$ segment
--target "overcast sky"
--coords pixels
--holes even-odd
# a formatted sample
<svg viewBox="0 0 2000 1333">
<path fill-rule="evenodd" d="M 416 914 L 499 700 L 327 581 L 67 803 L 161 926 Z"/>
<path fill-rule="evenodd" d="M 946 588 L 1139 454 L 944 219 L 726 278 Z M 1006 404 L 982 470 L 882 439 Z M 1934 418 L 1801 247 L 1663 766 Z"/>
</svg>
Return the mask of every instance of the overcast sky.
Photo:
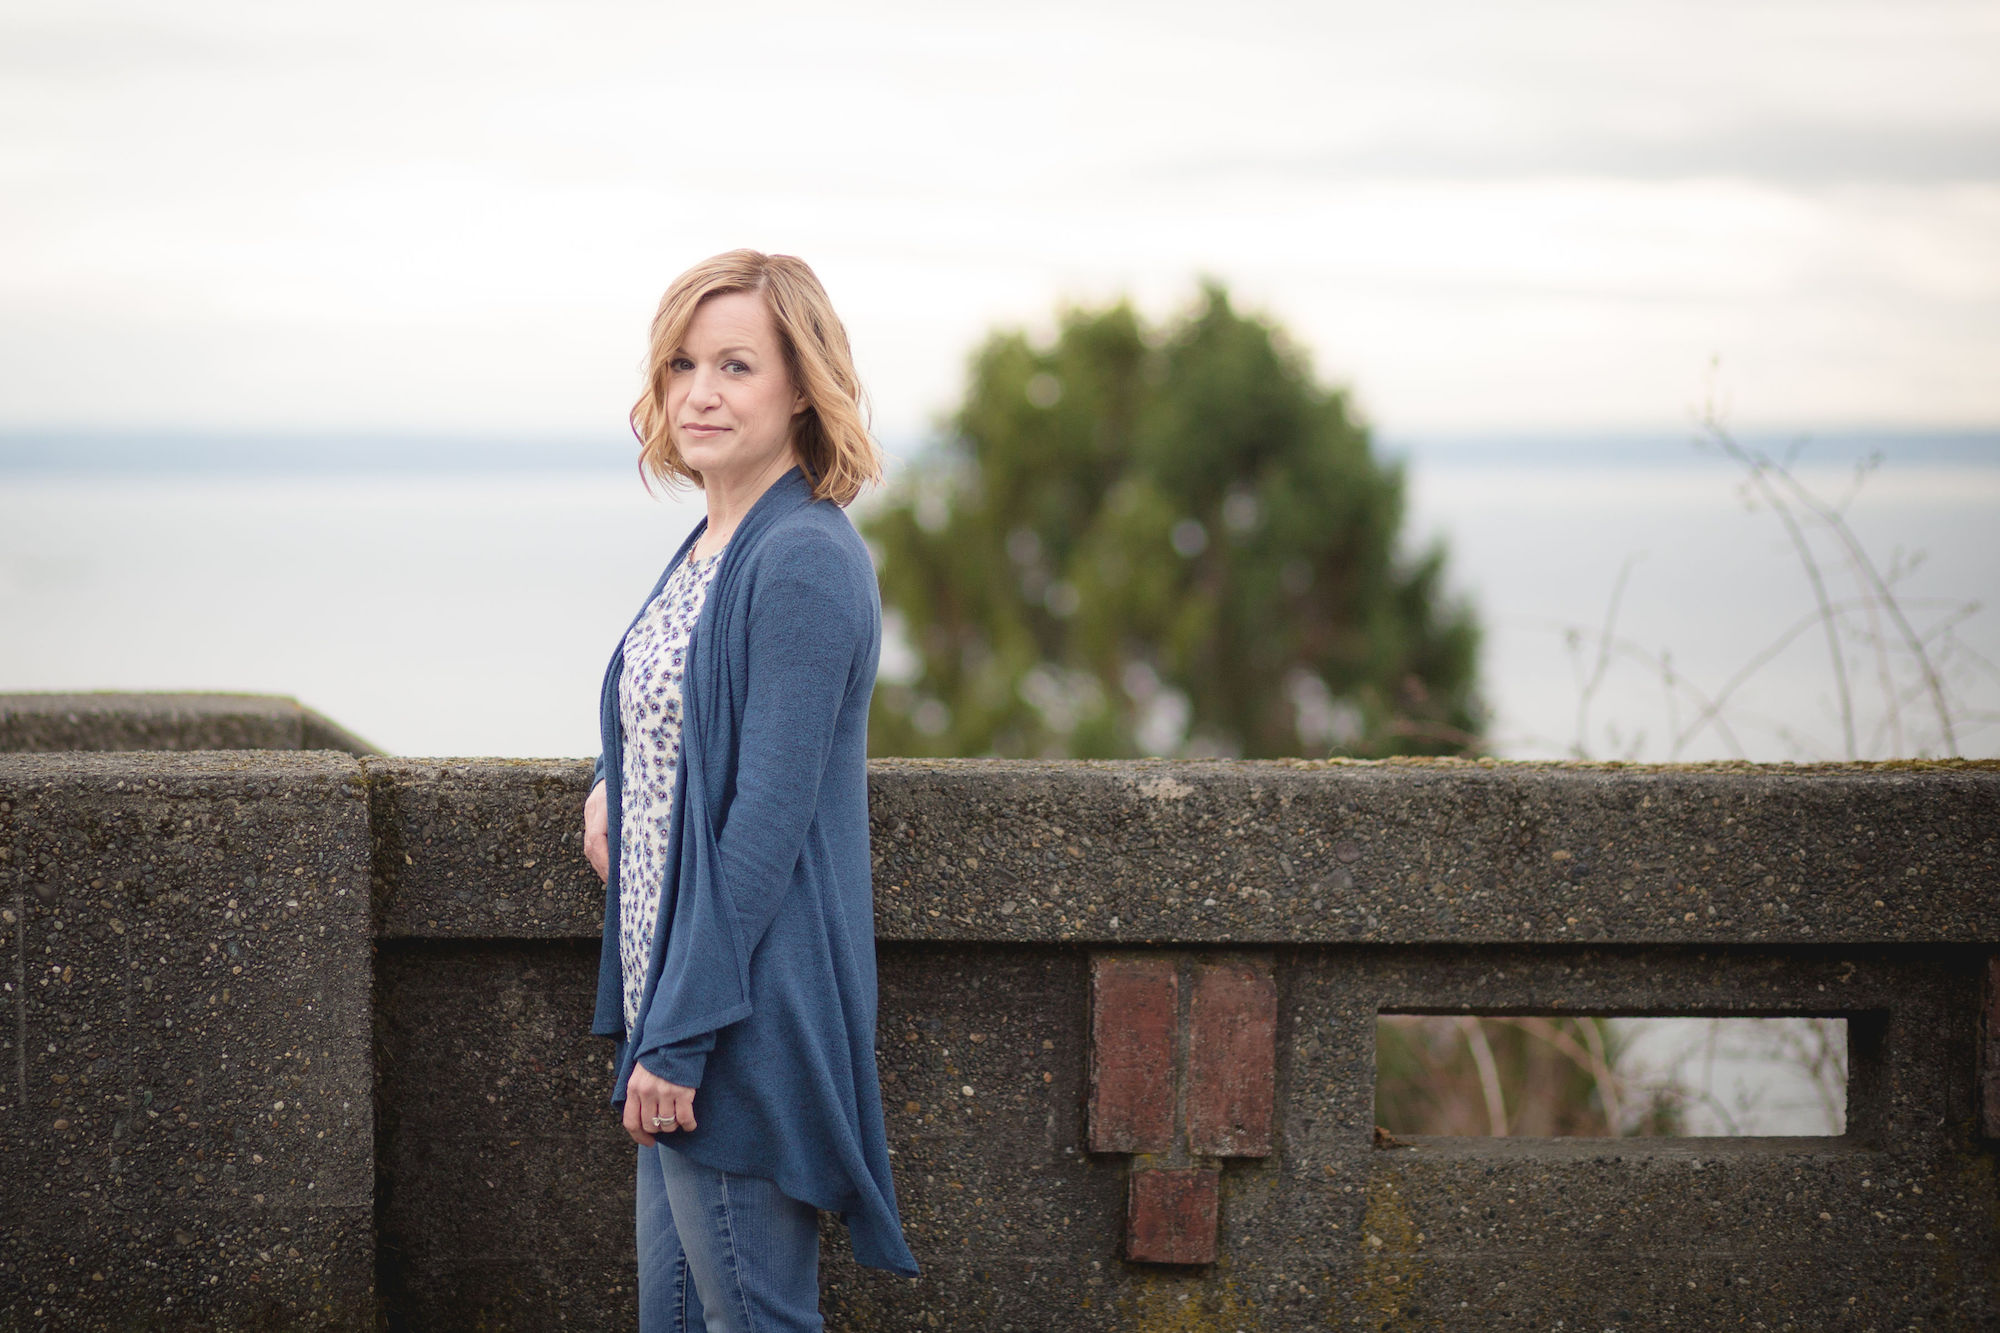
<svg viewBox="0 0 2000 1333">
<path fill-rule="evenodd" d="M 665 282 L 703 255 L 741 244 L 801 254 L 819 270 L 851 328 L 885 436 L 919 433 L 957 394 L 966 353 L 997 322 L 1047 326 L 1056 303 L 1131 293 L 1154 315 L 1173 311 L 1209 273 L 1288 326 L 1387 432 L 1676 424 L 1700 396 L 1713 355 L 1740 425 L 1994 425 L 2000 416 L 2000 3 L 1271 4 L 609 3 L 0 0 L 0 426 L 617 432 L 634 391 L 646 322 Z"/>
</svg>

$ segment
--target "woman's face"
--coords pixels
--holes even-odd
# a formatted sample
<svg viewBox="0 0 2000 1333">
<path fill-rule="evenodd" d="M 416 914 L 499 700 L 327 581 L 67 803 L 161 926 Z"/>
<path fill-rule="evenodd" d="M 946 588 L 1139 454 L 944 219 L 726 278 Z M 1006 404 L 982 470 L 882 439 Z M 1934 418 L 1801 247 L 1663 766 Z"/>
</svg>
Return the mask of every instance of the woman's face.
<svg viewBox="0 0 2000 1333">
<path fill-rule="evenodd" d="M 776 329 L 762 293 L 732 292 L 707 298 L 696 310 L 681 346 L 671 357 L 665 407 L 686 465 L 701 475 L 705 484 L 751 481 L 797 461 L 792 448 L 793 422 L 808 405 L 790 381 Z"/>
</svg>

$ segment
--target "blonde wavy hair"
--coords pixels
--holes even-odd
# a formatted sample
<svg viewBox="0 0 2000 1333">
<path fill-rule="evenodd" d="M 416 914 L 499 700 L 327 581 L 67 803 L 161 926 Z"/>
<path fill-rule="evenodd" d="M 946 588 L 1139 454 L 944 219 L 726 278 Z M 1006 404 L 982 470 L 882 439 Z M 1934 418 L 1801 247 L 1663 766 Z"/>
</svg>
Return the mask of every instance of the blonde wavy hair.
<svg viewBox="0 0 2000 1333">
<path fill-rule="evenodd" d="M 663 296 L 651 325 L 645 388 L 630 413 L 630 425 L 640 445 L 641 473 L 658 478 L 671 489 L 684 485 L 703 486 L 702 477 L 682 458 L 665 405 L 671 358 L 678 352 L 697 309 L 710 297 L 733 292 L 761 292 L 772 316 L 792 385 L 809 404 L 796 420 L 793 440 L 815 497 L 849 505 L 864 484 L 882 482 L 882 453 L 868 431 L 864 395 L 856 375 L 846 332 L 819 280 L 807 264 L 796 257 L 738 249 L 703 260 L 675 279 Z"/>
</svg>

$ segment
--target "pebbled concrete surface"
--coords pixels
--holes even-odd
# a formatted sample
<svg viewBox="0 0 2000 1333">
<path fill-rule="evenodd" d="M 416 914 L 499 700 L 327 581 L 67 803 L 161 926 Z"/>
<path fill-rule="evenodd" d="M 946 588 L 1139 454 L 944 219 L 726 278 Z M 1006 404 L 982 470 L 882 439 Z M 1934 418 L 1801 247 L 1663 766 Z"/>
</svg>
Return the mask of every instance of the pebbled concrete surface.
<svg viewBox="0 0 2000 1333">
<path fill-rule="evenodd" d="M 881 957 L 880 1065 L 897 1181 L 922 1280 L 857 1270 L 830 1222 L 823 1288 L 830 1329 L 1439 1329 L 1988 1328 L 2000 1323 L 2000 1183 L 1979 1124 L 1981 978 L 1999 945 L 1994 766 L 1646 770 L 1565 766 L 915 763 L 872 765 Z M 587 1036 L 602 890 L 579 857 L 577 816 L 589 767 L 576 761 L 389 760 L 279 754 L 0 756 L 1 1043 L 0 1327 L 538 1327 L 630 1325 L 631 1154 L 605 1107 L 609 1046 Z M 1372 1136 L 1374 1023 L 1380 1010 L 1842 1015 L 1854 1040 L 1848 1134 L 1835 1140 L 1432 1141 L 1379 1149 Z M 1270 967 L 1277 991 L 1276 1102 L 1269 1157 L 1245 1160 L 1088 1151 L 1090 961 L 1096 948 Z M 1218 1261 L 1207 1266 L 1135 1265 L 1121 1258 L 1132 1168 L 1218 1168 Z"/>
<path fill-rule="evenodd" d="M 385 942 L 376 959 L 380 1146 L 378 1194 L 382 1302 L 392 1328 L 615 1328 L 634 1324 L 633 1149 L 608 1108 L 611 1043 L 587 1035 L 596 986 L 596 943 L 449 940 Z"/>
<path fill-rule="evenodd" d="M 0 752 L 274 750 L 332 750 L 358 756 L 379 751 L 320 714 L 285 696 L 217 693 L 100 693 L 0 693 Z"/>
<path fill-rule="evenodd" d="M 1436 942 L 1782 944 L 2000 941 L 2000 763 L 1792 766 L 1495 765 L 1453 762 L 1171 761 L 1089 762 L 873 760 L 869 775 L 878 936 L 885 941 L 1252 944 Z M 601 921 L 602 887 L 581 860 L 580 813 L 591 770 L 583 761 L 367 759 L 363 764 L 374 793 L 382 931 L 386 936 L 584 937 Z"/>
<path fill-rule="evenodd" d="M 1965 942 L 2000 938 L 2000 761 L 1823 767 L 1708 765 L 1671 767 L 1457 762 L 879 760 L 870 765 L 879 934 L 909 940 L 1238 943 L 1457 942 L 1805 944 L 1828 942 Z"/>
<path fill-rule="evenodd" d="M 605 890 L 582 853 L 582 806 L 589 792 L 591 764 L 560 760 L 375 759 L 364 762 L 371 802 L 378 931 L 385 938 L 600 938 Z"/>
<path fill-rule="evenodd" d="M 1084 1035 L 1061 1021 L 1080 1012 L 1088 972 L 1079 953 L 1058 949 L 900 947 L 885 957 L 883 1056 L 900 1185 L 924 1279 L 903 1284 L 830 1263 L 826 1306 L 830 1328 L 1167 1329 L 1631 1329 L 1991 1328 L 2000 1260 L 1992 1156 L 1971 1134 L 1969 993 L 1976 977 L 1965 961 L 1920 955 L 1867 959 L 1819 950 L 1749 958 L 1721 952 L 1295 949 L 1280 951 L 1279 1120 L 1272 1158 L 1222 1162 L 1219 1259 L 1211 1268 L 1161 1269 L 1120 1259 L 1126 1157 L 1083 1152 Z M 1409 1148 L 1374 1146 L 1372 1043 L 1377 1010 L 1414 1005 L 1449 1008 L 1669 1008 L 1683 1012 L 1836 1012 L 1879 1015 L 1880 1040 L 1861 1054 L 1879 1065 L 1844 1138 L 1777 1140 L 1418 1140 Z"/>
<path fill-rule="evenodd" d="M 354 760 L 324 754 L 0 755 L 0 949 L 8 979 L 0 1005 L 0 1153 L 7 1175 L 0 1222 L 0 1320 L 7 1327 L 137 1328 L 240 1327 L 370 1328 L 373 1324 L 373 1152 L 366 807 Z"/>
</svg>

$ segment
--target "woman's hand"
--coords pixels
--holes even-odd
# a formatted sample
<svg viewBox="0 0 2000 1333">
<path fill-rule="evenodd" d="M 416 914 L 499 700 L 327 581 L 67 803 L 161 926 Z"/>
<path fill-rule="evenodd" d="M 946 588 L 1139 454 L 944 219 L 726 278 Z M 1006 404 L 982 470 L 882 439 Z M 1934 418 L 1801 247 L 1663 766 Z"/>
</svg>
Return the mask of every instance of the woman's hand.
<svg viewBox="0 0 2000 1333">
<path fill-rule="evenodd" d="M 590 792 L 584 807 L 584 855 L 603 881 L 607 881 L 609 869 L 608 850 L 608 822 L 606 789 L 604 781 L 599 781 Z"/>
<path fill-rule="evenodd" d="M 693 1107 L 696 1090 L 665 1081 L 636 1063 L 627 1083 L 627 1095 L 624 1105 L 623 1126 L 635 1143 L 645 1146 L 655 1143 L 655 1133 L 669 1133 L 676 1129 L 696 1129 Z"/>
</svg>

